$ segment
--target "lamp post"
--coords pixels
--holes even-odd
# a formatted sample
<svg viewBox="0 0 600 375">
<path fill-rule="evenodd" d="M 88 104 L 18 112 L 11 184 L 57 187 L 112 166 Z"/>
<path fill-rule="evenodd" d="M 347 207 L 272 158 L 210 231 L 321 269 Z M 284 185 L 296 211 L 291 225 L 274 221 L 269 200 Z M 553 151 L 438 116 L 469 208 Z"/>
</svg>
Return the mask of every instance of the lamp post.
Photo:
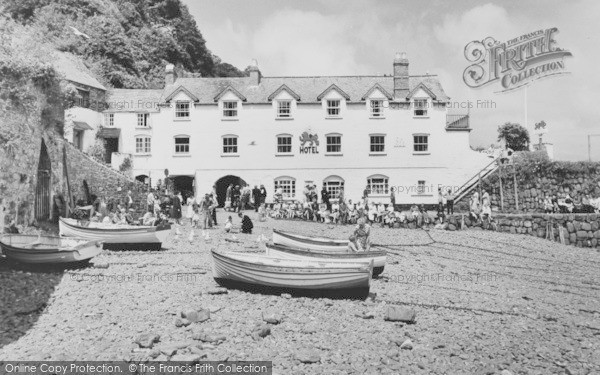
<svg viewBox="0 0 600 375">
<path fill-rule="evenodd" d="M 596 136 L 600 136 L 600 134 L 588 134 L 588 161 L 591 162 L 591 137 Z"/>
</svg>

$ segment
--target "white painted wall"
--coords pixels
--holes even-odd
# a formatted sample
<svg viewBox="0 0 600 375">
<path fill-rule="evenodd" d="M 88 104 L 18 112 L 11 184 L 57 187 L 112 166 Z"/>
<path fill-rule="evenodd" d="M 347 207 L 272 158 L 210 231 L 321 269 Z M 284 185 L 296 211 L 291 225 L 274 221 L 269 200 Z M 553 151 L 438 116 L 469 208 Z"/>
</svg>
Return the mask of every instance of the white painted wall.
<svg viewBox="0 0 600 375">
<path fill-rule="evenodd" d="M 176 120 L 174 101 L 190 99 L 183 93 L 178 93 L 169 107 L 161 107 L 159 112 L 150 113 L 151 129 L 137 129 L 136 113 L 115 113 L 115 126 L 121 128 L 121 152 L 134 154 L 134 175 L 151 175 L 153 183 L 164 178 L 164 169 L 168 168 L 171 176 L 184 175 L 195 176 L 197 193 L 209 192 L 218 178 L 231 174 L 237 175 L 250 184 L 265 184 L 271 197 L 273 193 L 273 179 L 282 176 L 296 177 L 296 194 L 300 198 L 305 181 L 314 181 L 320 190 L 323 179 L 331 175 L 338 175 L 345 179 L 346 197 L 355 200 L 361 196 L 368 176 L 379 174 L 389 176 L 389 185 L 397 187 L 396 203 L 437 203 L 437 186 L 459 186 L 492 160 L 470 149 L 468 132 L 445 131 L 446 108 L 428 107 L 428 118 L 415 118 L 412 109 L 384 109 L 384 118 L 371 118 L 366 103 L 347 103 L 342 99 L 341 119 L 326 118 L 325 103 L 292 103 L 292 119 L 276 119 L 276 103 L 239 103 L 237 121 L 223 119 L 221 103 L 191 106 L 189 120 Z M 299 154 L 300 136 L 305 131 L 319 135 L 318 154 Z M 135 137 L 139 134 L 149 134 L 152 138 L 152 155 L 135 155 Z M 386 155 L 370 156 L 370 134 L 386 134 Z M 342 155 L 327 155 L 325 135 L 332 133 L 342 134 Z M 277 134 L 292 134 L 292 156 L 277 156 Z M 222 135 L 238 135 L 238 156 L 222 155 Z M 426 155 L 413 153 L 413 134 L 429 134 L 429 151 Z M 176 135 L 190 135 L 190 155 L 174 155 L 174 139 Z M 416 194 L 417 180 L 425 180 L 427 187 L 434 187 L 425 194 Z M 284 91 L 273 101 L 292 98 Z M 336 91 L 331 91 L 325 98 L 342 98 Z M 227 93 L 222 100 L 236 100 L 233 93 Z M 375 89 L 371 97 L 383 98 L 382 94 Z M 414 97 L 425 97 L 426 92 L 418 92 Z M 389 197 L 385 196 L 376 198 L 387 202 Z"/>
</svg>

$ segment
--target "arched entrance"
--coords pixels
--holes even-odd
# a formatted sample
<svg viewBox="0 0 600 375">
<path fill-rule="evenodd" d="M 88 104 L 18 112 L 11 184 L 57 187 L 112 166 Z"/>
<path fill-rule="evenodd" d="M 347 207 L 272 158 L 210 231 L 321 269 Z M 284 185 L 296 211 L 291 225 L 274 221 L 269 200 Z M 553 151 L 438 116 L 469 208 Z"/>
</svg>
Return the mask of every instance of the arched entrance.
<svg viewBox="0 0 600 375">
<path fill-rule="evenodd" d="M 147 183 L 146 179 L 149 178 L 147 177 L 149 176 L 141 174 L 143 175 L 139 175 L 135 177 L 136 180 L 142 183 Z"/>
<path fill-rule="evenodd" d="M 223 177 L 216 181 L 217 200 L 220 207 L 223 207 L 226 197 L 226 192 L 227 188 L 230 184 L 234 186 L 238 185 L 241 187 L 247 184 L 243 179 L 242 180 L 239 176 L 228 175 Z"/>
<path fill-rule="evenodd" d="M 194 195 L 194 177 L 190 176 L 174 176 L 169 178 L 172 180 L 174 191 L 180 191 L 182 195 L 184 202 L 181 203 L 185 203 L 187 200 L 187 198 Z"/>
<path fill-rule="evenodd" d="M 51 171 L 51 161 L 48 154 L 47 148 L 43 139 L 42 138 L 41 149 L 37 173 L 37 181 L 35 203 L 35 218 L 38 220 L 48 220 L 50 216 L 50 210 L 51 206 L 50 203 Z"/>
</svg>

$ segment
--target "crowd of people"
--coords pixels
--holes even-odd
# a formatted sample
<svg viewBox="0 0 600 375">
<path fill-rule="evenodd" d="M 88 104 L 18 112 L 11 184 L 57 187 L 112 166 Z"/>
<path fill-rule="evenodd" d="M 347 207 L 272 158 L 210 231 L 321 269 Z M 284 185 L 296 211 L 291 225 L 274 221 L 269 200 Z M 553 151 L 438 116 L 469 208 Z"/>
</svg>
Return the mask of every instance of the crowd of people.
<svg viewBox="0 0 600 375">
<path fill-rule="evenodd" d="M 568 193 L 561 193 L 553 195 L 547 195 L 544 199 L 544 213 L 600 213 L 600 197 L 594 198 L 587 194 L 582 197 L 579 202 L 575 202 Z"/>
</svg>

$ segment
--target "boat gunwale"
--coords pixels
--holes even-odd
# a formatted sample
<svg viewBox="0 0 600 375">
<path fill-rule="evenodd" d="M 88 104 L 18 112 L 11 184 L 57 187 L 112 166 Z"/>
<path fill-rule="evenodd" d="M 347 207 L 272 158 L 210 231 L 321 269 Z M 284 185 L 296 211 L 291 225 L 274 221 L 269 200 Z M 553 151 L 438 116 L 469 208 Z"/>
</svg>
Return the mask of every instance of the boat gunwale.
<svg viewBox="0 0 600 375">
<path fill-rule="evenodd" d="M 328 238 L 311 237 L 273 229 L 273 233 L 275 233 L 289 239 L 297 241 L 302 242 L 319 245 L 324 245 L 344 247 L 348 245 L 348 240 L 339 240 Z"/>
<path fill-rule="evenodd" d="M 14 251 L 24 253 L 40 254 L 41 253 L 47 253 L 70 252 L 77 251 L 89 247 L 96 246 L 103 241 L 89 240 L 73 237 L 44 236 L 22 234 L 6 234 L 1 236 L 0 237 L 0 246 L 10 251 Z M 37 238 L 51 238 L 60 240 L 75 240 L 83 242 L 73 247 L 64 248 L 60 248 L 60 245 L 50 249 L 38 248 L 39 249 L 21 247 L 11 244 L 7 244 L 2 239 L 13 236 Z"/>
<path fill-rule="evenodd" d="M 131 225 L 126 228 L 92 228 L 74 224 L 67 222 L 64 218 L 60 217 L 59 219 L 61 223 L 75 230 L 81 230 L 85 232 L 110 233 L 122 233 L 128 231 L 135 233 L 149 233 L 162 231 L 171 229 L 171 225 L 161 226 L 135 226 Z"/>
<path fill-rule="evenodd" d="M 266 244 L 266 247 L 290 253 L 299 255 L 319 257 L 328 258 L 348 258 L 352 259 L 359 258 L 373 258 L 387 256 L 387 251 L 383 250 L 379 250 L 360 252 L 340 253 L 342 252 L 333 252 L 325 250 L 316 250 L 305 248 L 293 248 L 288 246 L 277 244 Z"/>
<path fill-rule="evenodd" d="M 218 257 L 221 262 L 224 258 L 227 261 L 241 265 L 246 267 L 253 266 L 253 268 L 263 268 L 266 272 L 270 269 L 277 269 L 282 270 L 275 273 L 286 274 L 295 273 L 308 275 L 309 274 L 331 274 L 348 272 L 351 273 L 372 273 L 373 261 L 366 265 L 366 262 L 345 262 L 348 263 L 356 264 L 356 267 L 342 268 L 344 267 L 313 268 L 307 267 L 300 267 L 280 266 L 263 264 L 259 264 L 248 261 L 233 258 L 228 256 L 213 249 L 211 252 L 215 261 Z M 325 263 L 334 263 L 332 262 L 322 262 Z M 243 255 L 248 253 L 239 253 Z M 312 272 L 314 271 L 321 271 L 319 272 Z M 298 262 L 304 262 L 299 260 Z M 290 261 L 286 259 L 285 261 Z"/>
</svg>

